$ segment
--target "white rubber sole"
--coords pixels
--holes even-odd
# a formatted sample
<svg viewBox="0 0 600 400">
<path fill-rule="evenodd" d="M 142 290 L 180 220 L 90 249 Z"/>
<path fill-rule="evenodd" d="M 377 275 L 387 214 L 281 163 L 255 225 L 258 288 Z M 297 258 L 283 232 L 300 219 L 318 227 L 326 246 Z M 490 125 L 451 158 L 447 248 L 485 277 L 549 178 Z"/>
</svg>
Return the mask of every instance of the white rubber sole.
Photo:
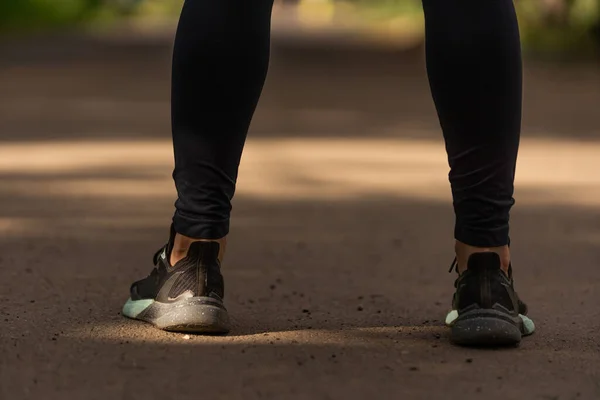
<svg viewBox="0 0 600 400">
<path fill-rule="evenodd" d="M 532 319 L 524 315 L 518 314 L 521 319 L 523 328 L 522 333 L 523 336 L 527 336 L 533 334 L 535 331 L 535 325 Z M 457 310 L 451 310 L 447 315 L 445 321 L 445 325 L 448 327 L 452 327 L 454 323 L 457 319 L 459 315 Z"/>
<path fill-rule="evenodd" d="M 209 297 L 190 297 L 171 303 L 163 303 L 152 300 L 128 300 L 123 307 L 122 314 L 126 317 L 151 323 L 158 328 L 164 330 L 178 332 L 213 334 L 221 334 L 228 333 L 230 329 L 230 323 L 227 311 L 219 301 Z"/>
</svg>

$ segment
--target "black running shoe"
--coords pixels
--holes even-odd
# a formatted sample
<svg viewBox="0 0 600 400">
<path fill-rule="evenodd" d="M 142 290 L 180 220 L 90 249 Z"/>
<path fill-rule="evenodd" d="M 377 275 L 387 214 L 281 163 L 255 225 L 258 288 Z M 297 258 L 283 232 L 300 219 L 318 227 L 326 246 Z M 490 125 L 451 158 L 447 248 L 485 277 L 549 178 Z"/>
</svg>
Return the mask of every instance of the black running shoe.
<svg viewBox="0 0 600 400">
<path fill-rule="evenodd" d="M 487 252 L 485 253 L 476 253 L 470 256 L 467 270 L 459 276 L 455 283 L 456 291 L 453 300 L 453 309 L 446 318 L 446 324 L 451 327 L 451 340 L 458 345 L 485 346 L 517 345 L 522 337 L 533 333 L 535 327 L 532 320 L 527 317 L 527 306 L 519 298 L 514 289 L 512 275 L 512 267 L 510 267 L 508 277 L 501 269 L 501 261 L 499 255 L 495 253 Z"/>
<path fill-rule="evenodd" d="M 147 278 L 134 283 L 131 287 L 130 298 L 123 307 L 122 313 L 127 317 L 148 322 L 161 329 L 171 331 L 214 334 L 227 333 L 230 328 L 228 313 L 223 304 L 224 290 L 224 282 L 220 270 L 220 263 L 218 258 L 220 246 L 218 242 L 195 242 L 190 246 L 187 256 L 171 267 L 170 258 L 175 233 L 172 227 L 169 242 L 154 255 L 154 263 L 155 267 Z"/>
</svg>

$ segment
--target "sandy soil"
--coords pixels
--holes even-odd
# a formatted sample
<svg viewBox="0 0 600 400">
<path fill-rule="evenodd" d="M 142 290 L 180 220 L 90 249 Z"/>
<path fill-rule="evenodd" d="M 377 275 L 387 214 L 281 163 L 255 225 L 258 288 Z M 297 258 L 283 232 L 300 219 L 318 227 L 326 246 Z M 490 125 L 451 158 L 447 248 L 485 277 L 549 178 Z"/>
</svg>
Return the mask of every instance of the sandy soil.
<svg viewBox="0 0 600 400">
<path fill-rule="evenodd" d="M 130 283 L 149 272 L 152 252 L 164 243 L 175 192 L 169 177 L 172 160 L 169 138 L 169 41 L 107 43 L 82 39 L 50 45 L 4 44 L 0 75 L 0 399 L 391 399 L 514 399 L 567 400 L 600 398 L 600 146 L 599 135 L 600 71 L 587 66 L 551 66 L 528 63 L 523 142 L 512 237 L 518 290 L 529 303 L 539 331 L 516 349 L 486 351 L 452 347 L 441 321 L 449 306 L 454 276 L 446 273 L 452 257 L 452 217 L 443 144 L 429 96 L 420 55 L 301 47 L 275 43 L 271 75 L 243 159 L 226 267 L 227 302 L 234 321 L 233 334 L 225 337 L 190 337 L 158 331 L 118 315 Z"/>
</svg>

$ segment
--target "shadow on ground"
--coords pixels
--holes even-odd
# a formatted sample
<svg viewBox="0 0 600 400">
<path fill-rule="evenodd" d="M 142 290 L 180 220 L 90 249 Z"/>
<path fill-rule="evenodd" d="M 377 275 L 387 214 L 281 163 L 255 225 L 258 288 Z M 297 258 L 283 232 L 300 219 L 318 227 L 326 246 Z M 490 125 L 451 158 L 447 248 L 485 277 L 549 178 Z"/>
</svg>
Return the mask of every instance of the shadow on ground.
<svg viewBox="0 0 600 400">
<path fill-rule="evenodd" d="M 168 182 L 169 169 L 151 163 L 121 170 L 113 168 L 46 170 L 42 167 L 82 154 L 56 152 L 47 159 L 22 151 L 38 169 L 26 171 L 2 167 L 0 183 L 0 398 L 89 399 L 124 398 L 299 399 L 372 398 L 443 399 L 597 399 L 600 395 L 599 345 L 600 207 L 523 201 L 514 211 L 512 235 L 518 289 L 528 301 L 540 330 L 517 350 L 489 351 L 456 349 L 449 344 L 441 321 L 449 306 L 454 276 L 446 273 L 452 257 L 452 209 L 449 201 L 376 192 L 359 196 L 296 199 L 240 194 L 235 201 L 233 229 L 225 268 L 228 306 L 235 322 L 232 334 L 226 337 L 190 337 L 157 331 L 145 325 L 124 319 L 118 314 L 131 282 L 149 273 L 151 256 L 164 242 L 172 206 L 172 189 Z M 71 49 L 49 61 L 31 56 L 16 63 L 3 62 L 0 78 L 0 150 L 12 144 L 65 143 L 88 139 L 124 139 L 142 145 L 147 138 L 168 138 L 168 44 L 129 47 L 122 45 L 88 46 L 78 57 Z M 392 54 L 333 53 L 326 57 L 319 51 L 276 48 L 272 75 L 252 133 L 257 138 L 329 136 L 353 139 L 364 136 L 413 135 L 440 140 L 421 63 Z M 526 135 L 578 140 L 595 138 L 598 72 L 586 67 L 564 71 L 551 67 L 529 70 Z M 541 190 L 526 186 L 518 192 L 523 199 L 540 197 Z M 415 165 L 399 164 L 398 169 L 414 170 Z M 114 159 L 123 158 L 116 145 Z"/>
<path fill-rule="evenodd" d="M 445 272 L 451 256 L 452 213 L 448 204 L 378 196 L 342 201 L 276 201 L 238 197 L 226 268 L 228 304 L 235 325 L 231 336 L 203 338 L 164 333 L 118 315 L 131 281 L 149 273 L 151 253 L 163 243 L 171 201 L 163 197 L 113 200 L 59 196 L 2 196 L 2 220 L 13 220 L 13 229 L 7 229 L 1 240 L 0 296 L 2 359 L 0 392 L 10 398 L 95 398 L 156 397 L 174 393 L 183 398 L 192 398 L 200 385 L 204 394 L 219 398 L 324 398 L 407 395 L 416 398 L 457 397 L 520 398 L 525 389 L 533 399 L 558 398 L 593 398 L 598 395 L 598 312 L 600 271 L 597 267 L 600 213 L 597 209 L 520 206 L 514 215 L 513 235 L 518 287 L 529 302 L 540 331 L 517 350 L 484 352 L 451 347 L 441 321 L 448 308 L 454 277 Z"/>
</svg>

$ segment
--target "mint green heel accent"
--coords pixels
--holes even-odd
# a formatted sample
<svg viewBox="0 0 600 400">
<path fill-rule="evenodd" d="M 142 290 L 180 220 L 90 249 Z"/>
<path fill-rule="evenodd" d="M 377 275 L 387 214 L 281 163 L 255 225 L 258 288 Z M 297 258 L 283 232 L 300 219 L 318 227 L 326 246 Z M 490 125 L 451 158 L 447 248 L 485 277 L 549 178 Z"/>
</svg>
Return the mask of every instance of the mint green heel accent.
<svg viewBox="0 0 600 400">
<path fill-rule="evenodd" d="M 522 320 L 524 330 L 523 334 L 524 336 L 531 335 L 535 330 L 535 325 L 533 321 L 525 315 L 519 314 Z"/>
<path fill-rule="evenodd" d="M 134 318 L 134 319 L 155 302 L 151 299 L 143 300 L 137 300 L 135 301 L 130 298 L 124 305 L 122 310 L 122 314 L 130 318 Z"/>
<path fill-rule="evenodd" d="M 445 325 L 449 327 L 455 322 L 458 317 L 458 311 L 456 310 L 451 310 L 447 315 L 445 321 Z"/>
</svg>

